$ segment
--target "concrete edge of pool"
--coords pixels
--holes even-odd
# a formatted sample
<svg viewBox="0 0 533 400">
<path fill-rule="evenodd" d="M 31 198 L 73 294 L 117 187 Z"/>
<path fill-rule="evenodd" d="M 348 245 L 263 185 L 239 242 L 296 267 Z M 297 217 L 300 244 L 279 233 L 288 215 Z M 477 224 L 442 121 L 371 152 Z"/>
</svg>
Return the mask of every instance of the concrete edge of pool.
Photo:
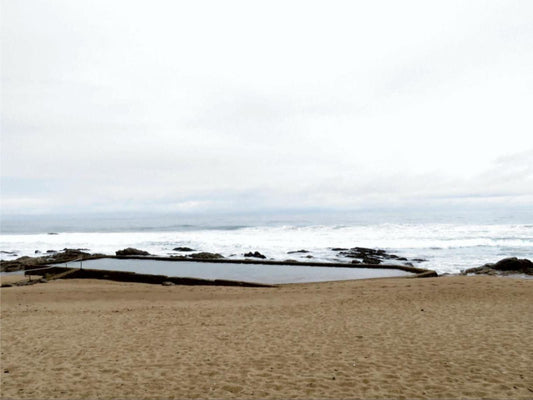
<svg viewBox="0 0 533 400">
<path fill-rule="evenodd" d="M 59 279 L 99 279 L 126 282 L 158 284 L 162 284 L 169 281 L 175 285 L 185 285 L 230 286 L 253 287 L 275 287 L 276 285 L 265 284 L 253 282 L 237 281 L 221 279 L 209 279 L 182 277 L 173 277 L 164 275 L 150 274 L 142 274 L 134 272 L 79 268 L 74 268 L 53 266 L 46 268 L 41 268 L 33 270 L 26 270 L 24 275 L 29 275 L 46 277 L 50 280 Z"/>
<path fill-rule="evenodd" d="M 292 261 L 288 260 L 284 261 L 266 260 L 236 259 L 193 259 L 184 257 L 148 256 L 143 256 L 131 255 L 127 256 L 107 255 L 97 254 L 99 255 L 91 255 L 67 262 L 74 262 L 96 260 L 104 258 L 122 260 L 150 260 L 161 261 L 184 262 L 206 263 L 229 264 L 269 265 L 288 266 L 326 267 L 331 268 L 364 268 L 387 269 L 396 269 L 417 274 L 427 273 L 429 272 L 433 273 L 437 276 L 436 272 L 432 270 L 407 265 L 397 264 L 371 264 L 359 263 L 357 264 L 347 263 L 300 261 Z"/>
<path fill-rule="evenodd" d="M 237 286 L 244 287 L 274 287 L 287 283 L 278 283 L 274 284 L 225 279 L 210 279 L 172 276 L 102 269 L 73 268 L 66 266 L 51 265 L 43 267 L 25 270 L 25 275 L 34 275 L 46 277 L 51 280 L 56 279 L 100 279 L 127 282 L 162 284 L 166 282 L 176 285 Z M 411 278 L 438 277 L 437 273 L 432 270 L 402 265 L 386 264 L 349 264 L 335 263 L 301 262 L 290 263 L 274 261 L 240 260 L 179 260 L 169 257 L 145 257 L 141 256 L 119 257 L 99 257 L 103 258 L 131 259 L 140 260 L 171 261 L 177 262 L 184 261 L 199 263 L 206 262 L 224 264 L 240 264 L 290 266 L 339 268 L 368 269 L 393 269 L 411 273 L 409 276 L 398 276 L 394 278 Z M 384 277 L 377 276 L 360 279 L 379 279 Z M 294 282 L 298 284 L 307 282 Z"/>
</svg>

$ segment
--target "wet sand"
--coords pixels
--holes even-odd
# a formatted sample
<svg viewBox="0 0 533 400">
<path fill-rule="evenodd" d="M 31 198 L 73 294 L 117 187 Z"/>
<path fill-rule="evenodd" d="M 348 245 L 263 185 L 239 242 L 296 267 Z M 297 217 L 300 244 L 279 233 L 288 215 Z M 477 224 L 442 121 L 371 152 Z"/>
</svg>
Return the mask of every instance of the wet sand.
<svg viewBox="0 0 533 400">
<path fill-rule="evenodd" d="M 288 285 L 275 288 L 261 288 L 164 286 L 89 280 L 63 280 L 30 286 L 1 289 L 1 397 L 8 398 L 338 398 L 533 398 L 533 280 L 490 277 L 443 277 L 423 279 L 385 279 Z"/>
</svg>

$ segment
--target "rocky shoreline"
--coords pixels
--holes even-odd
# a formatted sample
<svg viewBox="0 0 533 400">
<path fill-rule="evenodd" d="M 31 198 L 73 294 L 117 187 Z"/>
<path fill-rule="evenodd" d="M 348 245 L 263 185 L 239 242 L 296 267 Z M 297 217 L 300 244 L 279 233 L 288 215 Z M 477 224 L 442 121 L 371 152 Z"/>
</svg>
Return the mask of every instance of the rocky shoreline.
<svg viewBox="0 0 533 400">
<path fill-rule="evenodd" d="M 481 274 L 488 275 L 509 275 L 520 274 L 533 275 L 533 263 L 528 259 L 519 259 L 515 257 L 509 257 L 501 260 L 495 263 L 489 263 L 479 267 L 469 269 L 462 271 L 462 275 L 476 274 L 477 275 Z"/>
<path fill-rule="evenodd" d="M 163 259 L 198 261 L 206 261 L 227 260 L 231 262 L 240 262 L 258 260 L 264 260 L 264 262 L 277 262 L 295 264 L 313 264 L 312 259 L 314 258 L 310 251 L 303 249 L 286 252 L 288 255 L 299 254 L 305 254 L 306 261 L 300 261 L 288 258 L 284 260 L 275 260 L 257 251 L 252 251 L 242 254 L 242 260 L 231 258 L 227 258 L 218 253 L 199 251 L 186 247 L 177 247 L 172 250 L 186 254 L 173 254 L 168 257 L 155 256 L 146 251 L 129 247 L 115 252 L 115 257 L 152 257 Z M 111 256 L 99 253 L 90 253 L 85 249 L 72 249 L 66 248 L 61 251 L 48 250 L 45 254 L 34 257 L 25 256 L 12 260 L 0 260 L 0 272 L 11 272 L 32 269 L 47 265 L 87 260 Z M 359 247 L 349 248 L 341 248 L 331 247 L 331 251 L 336 252 L 340 262 L 330 264 L 345 264 L 377 265 L 381 265 L 391 261 L 407 267 L 414 267 L 414 263 L 427 261 L 422 259 L 415 259 L 409 260 L 381 249 L 374 249 Z"/>
<path fill-rule="evenodd" d="M 20 257 L 14 260 L 4 261 L 6 260 L 0 260 L 0 272 L 12 272 L 37 268 L 51 264 L 67 263 L 68 262 L 80 260 L 80 261 L 105 257 L 105 255 L 97 253 L 92 254 L 84 251 L 86 249 L 70 249 L 66 248 L 59 252 L 51 251 L 42 256 L 32 257 L 26 256 Z"/>
<path fill-rule="evenodd" d="M 439 275 L 434 271 L 414 267 L 409 261 L 405 265 L 397 264 L 386 264 L 381 261 L 391 260 L 408 261 L 385 251 L 357 247 L 350 249 L 334 249 L 352 261 L 341 263 L 323 263 L 325 262 L 287 260 L 283 261 L 267 260 L 266 256 L 257 251 L 244 253 L 242 259 L 225 258 L 221 254 L 206 252 L 195 252 L 191 249 L 183 250 L 191 253 L 186 255 L 175 255 L 168 257 L 164 257 L 152 255 L 146 251 L 130 247 L 116 251 L 115 255 L 93 254 L 87 252 L 82 249 L 65 249 L 61 252 L 51 252 L 44 256 L 38 257 L 22 257 L 16 260 L 1 262 L 0 267 L 3 272 L 13 272 L 23 270 L 30 280 L 23 280 L 13 284 L 7 283 L 0 286 L 5 287 L 31 285 L 37 283 L 45 283 L 49 280 L 62 279 L 76 279 L 85 278 L 115 280 L 126 282 L 139 282 L 169 285 L 177 284 L 186 285 L 257 286 L 270 286 L 247 282 L 236 281 L 196 279 L 175 277 L 151 274 L 140 274 L 123 271 L 95 270 L 83 268 L 82 261 L 107 258 L 138 260 L 174 261 L 187 261 L 216 263 L 269 265 L 341 268 L 354 268 L 397 269 L 412 273 L 414 277 L 435 277 Z M 80 268 L 66 265 L 67 263 L 80 261 Z M 287 254 L 302 253 L 309 253 L 309 251 L 302 249 Z M 31 275 L 41 276 L 41 278 L 32 280 Z"/>
<path fill-rule="evenodd" d="M 433 270 L 415 267 L 414 263 L 421 263 L 427 261 L 420 258 L 409 259 L 390 253 L 382 249 L 374 249 L 361 247 L 345 248 L 333 247 L 329 249 L 336 253 L 341 262 L 314 262 L 310 251 L 302 249 L 287 252 L 288 255 L 297 254 L 304 254 L 307 260 L 301 261 L 292 259 L 278 260 L 271 259 L 257 251 L 252 251 L 242 254 L 243 259 L 227 258 L 218 253 L 199 251 L 186 247 L 177 247 L 173 250 L 187 254 L 164 256 L 155 256 L 146 251 L 129 247 L 116 251 L 114 256 L 98 253 L 90 253 L 85 249 L 70 249 L 66 248 L 61 251 L 48 251 L 43 255 L 32 257 L 26 256 L 7 261 L 0 259 L 0 272 L 10 272 L 31 270 L 50 265 L 109 257 L 114 258 L 125 258 L 179 261 L 262 264 L 316 266 L 328 267 L 393 268 L 401 269 L 418 274 L 424 274 L 428 276 L 438 276 Z M 504 275 L 520 274 L 533 275 L 533 263 L 529 260 L 512 257 L 478 267 L 467 269 L 461 272 L 462 275 L 476 274 L 495 275 Z"/>
</svg>

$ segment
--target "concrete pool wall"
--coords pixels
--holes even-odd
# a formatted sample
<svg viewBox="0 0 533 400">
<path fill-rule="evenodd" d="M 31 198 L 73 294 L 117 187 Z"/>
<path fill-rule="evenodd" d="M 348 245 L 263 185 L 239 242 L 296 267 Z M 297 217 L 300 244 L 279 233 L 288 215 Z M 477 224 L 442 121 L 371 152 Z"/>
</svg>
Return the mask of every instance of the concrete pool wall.
<svg viewBox="0 0 533 400">
<path fill-rule="evenodd" d="M 248 262 L 244 263 L 232 262 L 204 262 L 146 258 L 106 258 L 83 261 L 81 265 L 79 261 L 62 264 L 68 268 L 79 268 L 95 270 L 118 271 L 149 275 L 160 275 L 174 277 L 182 277 L 198 279 L 242 281 L 269 284 L 302 283 L 341 280 L 363 279 L 389 277 L 403 277 L 414 276 L 424 270 L 401 266 L 363 266 L 347 264 L 334 265 L 315 263 L 311 265 L 291 264 L 264 262 Z"/>
</svg>

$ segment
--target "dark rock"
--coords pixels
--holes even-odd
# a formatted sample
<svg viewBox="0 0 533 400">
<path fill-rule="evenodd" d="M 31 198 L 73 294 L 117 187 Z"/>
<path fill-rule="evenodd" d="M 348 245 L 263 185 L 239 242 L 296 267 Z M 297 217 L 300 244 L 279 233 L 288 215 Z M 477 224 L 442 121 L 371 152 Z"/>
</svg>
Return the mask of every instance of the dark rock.
<svg viewBox="0 0 533 400">
<path fill-rule="evenodd" d="M 309 253 L 309 251 L 302 249 L 301 250 L 291 251 L 287 252 L 287 254 L 291 254 L 304 253 Z"/>
<path fill-rule="evenodd" d="M 346 248 L 341 248 L 335 247 L 337 248 L 333 248 L 330 250 L 335 251 L 346 251 L 350 249 Z"/>
<path fill-rule="evenodd" d="M 479 268 L 474 268 L 467 271 L 465 272 L 468 273 L 480 274 L 491 275 L 497 275 L 501 273 L 502 273 L 490 267 L 477 267 Z"/>
<path fill-rule="evenodd" d="M 380 257 L 386 254 L 383 250 L 376 250 L 368 248 L 356 247 L 352 248 L 347 251 L 342 251 L 338 254 L 349 258 L 358 258 L 362 259 L 366 257 Z"/>
<path fill-rule="evenodd" d="M 314 258 L 312 255 L 308 255 L 304 258 L 310 259 Z"/>
<path fill-rule="evenodd" d="M 130 247 L 122 250 L 116 251 L 116 255 L 119 256 L 142 256 L 151 255 L 148 252 Z"/>
<path fill-rule="evenodd" d="M 57 251 L 53 250 L 48 250 L 45 252 L 49 254 L 53 253 L 57 253 Z"/>
<path fill-rule="evenodd" d="M 417 262 L 425 262 L 428 260 L 421 258 L 415 258 L 410 261 Z"/>
<path fill-rule="evenodd" d="M 246 253 L 245 252 L 244 257 L 251 257 L 255 258 L 266 259 L 266 256 L 265 256 L 257 251 L 253 252 L 252 254 L 252 252 Z"/>
<path fill-rule="evenodd" d="M 177 247 L 172 250 L 174 251 L 184 252 L 195 251 L 194 249 L 187 247 Z"/>
<path fill-rule="evenodd" d="M 349 258 L 361 258 L 364 256 L 360 254 L 356 254 L 351 252 L 343 252 L 345 251 L 338 253 L 339 256 L 343 256 Z"/>
<path fill-rule="evenodd" d="M 352 258 L 358 259 L 367 264 L 381 264 L 385 260 L 395 260 L 404 262 L 405 265 L 413 265 L 409 263 L 405 263 L 408 259 L 394 254 L 390 254 L 385 251 L 387 250 L 380 249 L 376 249 L 360 247 L 355 247 L 350 249 L 333 248 L 333 250 L 340 250 L 337 256 L 348 258 Z M 422 262 L 427 260 L 419 258 L 411 260 L 417 262 Z"/>
<path fill-rule="evenodd" d="M 352 260 L 352 262 L 350 263 L 355 264 L 360 264 L 361 262 L 357 260 Z"/>
<path fill-rule="evenodd" d="M 58 235 L 58 233 L 54 232 L 49 232 L 48 235 Z"/>
<path fill-rule="evenodd" d="M 526 274 L 533 275 L 533 263 L 528 259 L 519 259 L 516 257 L 512 257 L 503 259 L 495 263 L 489 263 L 484 265 L 480 267 L 473 268 L 462 271 L 462 274 L 485 274 L 492 275 L 503 274 L 522 273 Z"/>
<path fill-rule="evenodd" d="M 64 248 L 62 251 L 66 253 L 72 254 L 75 253 L 82 254 L 80 253 L 89 254 L 87 253 L 83 253 L 89 249 L 76 248 L 78 249 L 68 248 Z"/>
<path fill-rule="evenodd" d="M 34 267 L 45 263 L 42 257 L 32 257 L 25 256 L 17 258 L 16 260 L 7 261 L 0 260 L 0 272 L 11 272 L 15 271 L 22 270 L 28 267 Z"/>
<path fill-rule="evenodd" d="M 90 256 L 90 254 L 86 252 L 76 249 L 67 249 L 62 252 L 54 254 L 51 256 L 45 258 L 50 261 L 47 263 L 62 263 L 75 260 L 84 258 Z"/>
<path fill-rule="evenodd" d="M 368 256 L 364 256 L 362 260 L 364 264 L 374 264 L 376 265 L 381 263 L 381 261 L 379 258 Z"/>
<path fill-rule="evenodd" d="M 491 268 L 485 267 L 473 267 L 475 268 L 466 269 L 461 271 L 462 276 L 463 275 L 472 274 L 481 274 L 486 273 L 490 270 L 492 270 Z"/>
<path fill-rule="evenodd" d="M 201 260 L 207 260 L 220 259 L 224 258 L 221 254 L 215 253 L 204 252 L 200 252 L 198 253 L 194 253 L 189 255 L 189 257 L 194 259 Z"/>
<path fill-rule="evenodd" d="M 66 249 L 62 252 L 47 253 L 47 255 L 39 257 L 33 257 L 23 256 L 15 260 L 7 261 L 0 260 L 0 271 L 4 272 L 8 272 L 21 270 L 34 268 L 39 266 L 57 263 L 65 263 L 76 260 L 82 260 L 90 257 L 91 254 L 75 249 Z"/>
<path fill-rule="evenodd" d="M 351 252 L 356 252 L 364 254 L 376 254 L 376 252 L 374 249 L 361 247 L 355 247 L 350 249 Z"/>
<path fill-rule="evenodd" d="M 91 258 L 106 258 L 107 256 L 106 254 L 100 253 L 93 253 L 89 256 L 91 256 Z"/>
<path fill-rule="evenodd" d="M 510 258 L 506 258 L 501 260 L 494 264 L 493 268 L 500 271 L 516 271 L 526 273 L 533 272 L 533 263 L 528 259 L 519 259 L 516 257 L 512 257 Z"/>
</svg>

